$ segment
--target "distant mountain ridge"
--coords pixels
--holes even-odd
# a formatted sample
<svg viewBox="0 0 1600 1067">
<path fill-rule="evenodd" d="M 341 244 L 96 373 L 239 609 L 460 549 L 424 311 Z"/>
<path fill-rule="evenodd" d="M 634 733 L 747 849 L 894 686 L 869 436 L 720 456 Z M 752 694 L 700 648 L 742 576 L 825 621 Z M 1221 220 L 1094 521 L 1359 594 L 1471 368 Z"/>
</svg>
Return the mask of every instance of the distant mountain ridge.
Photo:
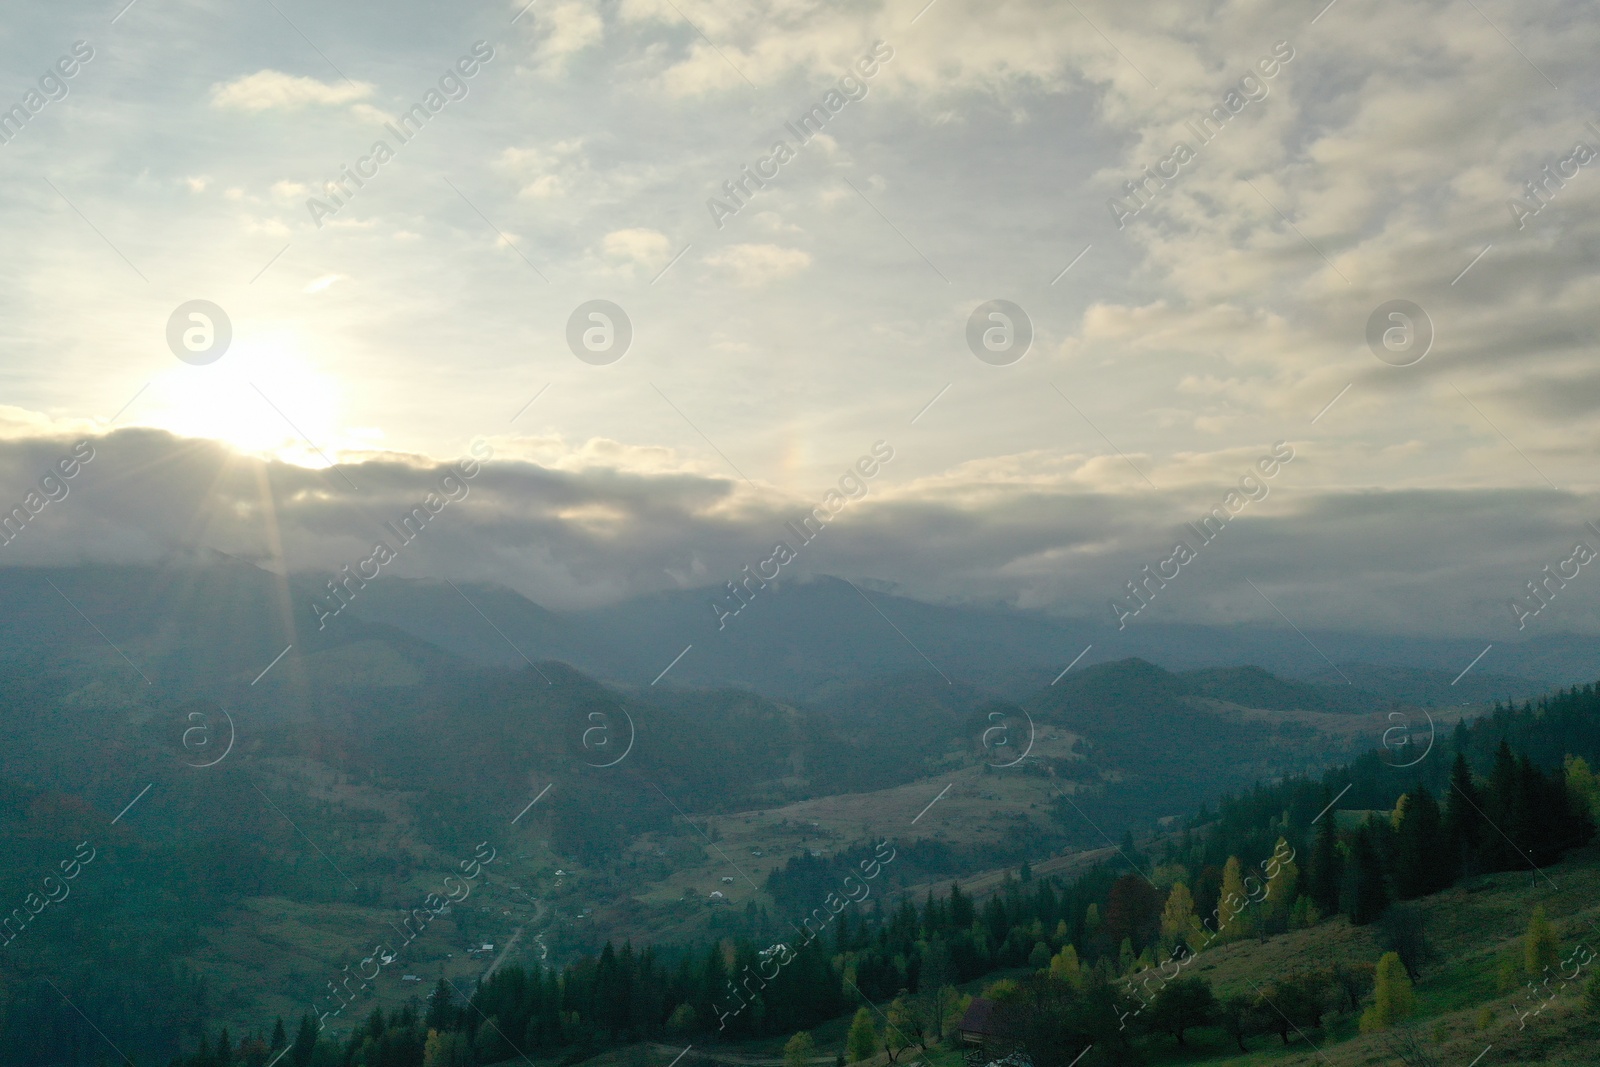
<svg viewBox="0 0 1600 1067">
<path fill-rule="evenodd" d="M 134 645 L 155 640 L 165 649 L 218 647 L 217 655 L 174 658 L 167 670 L 199 680 L 223 670 L 259 670 L 289 642 L 316 649 L 377 635 L 396 641 L 399 635 L 472 663 L 507 666 L 558 660 L 617 687 L 646 688 L 671 664 L 660 685 L 747 688 L 778 700 L 807 701 L 859 682 L 920 673 L 939 686 L 960 682 L 1015 701 L 1093 664 L 1137 657 L 1176 672 L 1200 672 L 1189 684 L 1193 694 L 1248 705 L 1335 710 L 1366 706 L 1366 698 L 1331 691 L 1362 689 L 1421 705 L 1451 705 L 1533 697 L 1551 686 L 1585 681 L 1593 668 L 1593 639 L 1554 634 L 1520 645 L 1496 645 L 1488 657 L 1456 680 L 1484 646 L 1475 641 L 1314 632 L 1306 635 L 1340 666 L 1334 671 L 1298 632 L 1260 628 L 1144 625 L 1126 631 L 1022 610 L 930 604 L 829 577 L 804 583 L 773 583 L 737 618 L 720 631 L 703 591 L 661 593 L 583 611 L 554 612 L 501 585 L 389 577 L 369 583 L 341 614 L 318 631 L 309 604 L 327 591 L 320 575 L 278 576 L 218 553 L 150 568 L 99 564 L 65 568 L 0 568 L 0 640 L 16 652 L 34 647 L 52 655 L 75 635 L 94 637 L 72 610 L 77 606 L 115 641 L 118 632 Z M 44 582 L 48 577 L 73 601 L 71 607 Z M 416 657 L 437 659 L 418 644 Z"/>
<path fill-rule="evenodd" d="M 632 616 L 624 604 L 596 612 L 554 613 L 502 587 L 389 578 L 371 583 L 320 630 L 306 605 L 323 584 L 311 577 L 277 575 L 217 556 L 154 567 L 0 568 L 0 667 L 29 687 L 44 677 L 68 700 L 106 708 L 88 728 L 107 740 L 121 735 L 120 715 L 162 720 L 182 701 L 201 699 L 242 711 L 258 739 L 283 730 L 288 752 L 327 742 L 424 780 L 446 780 L 445 765 L 470 766 L 510 803 L 534 768 L 569 761 L 590 710 L 627 709 L 638 725 L 639 747 L 627 766 L 679 784 L 688 809 L 881 789 L 933 774 L 949 760 L 977 756 L 994 715 L 1020 729 L 1019 713 L 1084 740 L 1074 759 L 1059 746 L 1036 770 L 1072 782 L 1073 804 L 1135 824 L 1194 806 L 1219 792 L 1345 757 L 1351 744 L 1372 745 L 1398 689 L 1455 704 L 1538 692 L 1538 683 L 1474 672 L 1452 687 L 1435 668 L 1347 667 L 1337 681 L 1284 678 L 1262 666 L 1209 665 L 1175 671 L 1137 655 L 1043 671 L 1037 663 L 1062 641 L 1062 624 L 1024 613 L 927 605 L 833 580 L 792 587 L 726 633 L 660 622 L 673 611 L 699 618 L 697 597 L 656 597 Z M 16 772 L 53 744 L 49 719 L 22 715 L 2 730 L 19 756 L 0 763 Z M 722 748 L 748 757 L 752 771 L 738 791 L 702 789 L 707 761 Z M 64 751 L 52 772 L 65 775 L 76 754 Z M 660 728 L 667 723 L 696 723 L 687 734 Z M 149 710 L 121 712 L 132 699 Z"/>
<path fill-rule="evenodd" d="M 357 616 L 406 630 L 461 655 L 486 662 L 513 663 L 520 656 L 507 639 L 532 658 L 559 658 L 618 685 L 647 685 L 689 645 L 693 647 L 667 676 L 675 684 L 743 686 L 780 699 L 800 700 L 838 684 L 923 670 L 942 684 L 962 680 L 1014 701 L 1049 683 L 1081 654 L 1074 668 L 1136 656 L 1178 672 L 1249 664 L 1276 674 L 1284 687 L 1299 682 L 1346 684 L 1293 629 L 1148 624 L 1120 633 L 1112 627 L 1014 609 L 931 604 L 830 577 L 802 583 L 770 583 L 742 614 L 719 630 L 703 590 L 653 594 L 589 610 L 555 613 L 503 587 L 457 583 L 505 635 L 496 634 L 447 583 L 426 581 L 373 585 L 352 609 Z M 1416 703 L 1451 704 L 1532 697 L 1554 685 L 1584 682 L 1593 666 L 1592 639 L 1557 634 L 1522 646 L 1500 646 L 1452 688 L 1448 684 L 1485 646 L 1473 639 L 1451 640 L 1314 632 L 1309 635 L 1359 688 L 1401 686 Z M 1211 684 L 1249 693 L 1249 679 L 1217 677 Z M 1338 699 L 1325 693 L 1312 710 L 1338 707 Z"/>
</svg>

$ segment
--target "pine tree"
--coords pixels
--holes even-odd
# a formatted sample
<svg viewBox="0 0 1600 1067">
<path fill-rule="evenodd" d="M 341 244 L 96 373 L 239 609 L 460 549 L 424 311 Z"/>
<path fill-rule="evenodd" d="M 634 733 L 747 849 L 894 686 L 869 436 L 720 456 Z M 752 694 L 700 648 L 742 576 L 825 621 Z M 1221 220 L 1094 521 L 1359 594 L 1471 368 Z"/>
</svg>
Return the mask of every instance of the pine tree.
<svg viewBox="0 0 1600 1067">
<path fill-rule="evenodd" d="M 318 1035 L 318 1018 L 309 1012 L 302 1017 L 292 1049 L 286 1058 L 293 1067 L 309 1067 L 316 1047 Z"/>
<path fill-rule="evenodd" d="M 427 1010 L 424 1020 L 424 1025 L 427 1030 L 445 1031 L 451 1029 L 455 1021 L 455 1012 L 453 1006 L 454 993 L 450 985 L 441 976 L 429 997 Z"/>
<path fill-rule="evenodd" d="M 958 884 L 952 882 L 948 905 L 948 909 L 950 925 L 958 930 L 970 927 L 976 918 L 976 913 L 970 898 L 961 892 Z"/>
<path fill-rule="evenodd" d="M 1451 771 L 1451 789 L 1446 810 L 1446 826 L 1447 836 L 1459 858 L 1459 866 L 1468 873 L 1475 873 L 1481 869 L 1481 853 L 1484 835 L 1483 797 L 1474 782 L 1471 771 L 1463 751 L 1458 749 Z"/>
<path fill-rule="evenodd" d="M 1531 976 L 1536 977 L 1556 969 L 1559 963 L 1559 949 L 1555 929 L 1546 916 L 1544 907 L 1540 904 L 1534 908 L 1524 941 L 1523 963 L 1525 972 Z"/>
<path fill-rule="evenodd" d="M 710 946 L 703 971 L 702 983 L 697 1004 L 703 1025 L 710 1025 L 717 1017 L 717 1012 L 732 1010 L 737 1003 L 723 1003 L 729 998 L 727 967 L 722 944 L 716 942 Z"/>
<path fill-rule="evenodd" d="M 269 1051 L 276 1053 L 288 1044 L 284 1024 L 280 1015 L 276 1020 L 269 1046 Z"/>
<path fill-rule="evenodd" d="M 1347 915 L 1353 925 L 1365 925 L 1374 921 L 1387 909 L 1389 901 L 1381 861 L 1369 827 L 1363 826 L 1356 832 L 1351 845 L 1351 854 L 1345 872 L 1340 901 L 1341 910 Z"/>
<path fill-rule="evenodd" d="M 1480 852 L 1486 871 L 1514 870 L 1527 864 L 1513 842 L 1525 839 L 1521 831 L 1528 820 L 1524 805 L 1523 774 L 1507 741 L 1502 739 L 1496 754 L 1495 765 L 1490 775 L 1485 808 L 1488 822 L 1495 828 L 1484 834 Z"/>
<path fill-rule="evenodd" d="M 626 1003 L 625 996 L 625 980 L 617 954 L 611 942 L 607 940 L 604 944 L 595 968 L 593 1022 L 613 1040 L 617 1037 L 625 1020 Z"/>
<path fill-rule="evenodd" d="M 1361 1016 L 1359 1028 L 1361 1033 L 1371 1033 L 1388 1029 L 1412 1015 L 1416 1008 L 1411 982 L 1397 953 L 1389 952 L 1382 956 L 1377 966 L 1374 1002 Z"/>
<path fill-rule="evenodd" d="M 1438 804 L 1423 785 L 1414 796 L 1408 797 L 1395 835 L 1394 864 L 1395 893 L 1398 899 L 1407 900 L 1431 894 L 1451 884 L 1456 876 L 1453 850 L 1439 847 L 1444 839 L 1443 824 Z"/>
<path fill-rule="evenodd" d="M 1340 851 L 1335 823 L 1335 812 L 1329 811 L 1320 823 L 1310 865 L 1307 889 L 1308 894 L 1324 915 L 1331 914 L 1339 910 L 1339 901 L 1343 877 L 1343 857 Z"/>
<path fill-rule="evenodd" d="M 848 1033 L 846 1041 L 848 1060 L 852 1063 L 859 1062 L 870 1058 L 878 1052 L 879 1042 L 871 1012 L 864 1006 L 857 1010 Z"/>
</svg>

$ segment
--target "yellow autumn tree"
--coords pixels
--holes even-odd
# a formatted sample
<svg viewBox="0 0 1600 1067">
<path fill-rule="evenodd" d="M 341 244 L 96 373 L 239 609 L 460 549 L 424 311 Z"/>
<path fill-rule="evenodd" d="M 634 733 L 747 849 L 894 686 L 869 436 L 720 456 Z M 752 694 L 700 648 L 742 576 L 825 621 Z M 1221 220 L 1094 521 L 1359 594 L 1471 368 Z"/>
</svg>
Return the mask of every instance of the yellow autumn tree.
<svg viewBox="0 0 1600 1067">
<path fill-rule="evenodd" d="M 1548 919 L 1543 906 L 1539 905 L 1534 909 L 1524 941 L 1524 969 L 1528 975 L 1536 977 L 1545 973 L 1547 967 L 1554 971 L 1559 965 L 1559 950 L 1555 929 Z"/>
<path fill-rule="evenodd" d="M 1228 939 L 1244 935 L 1248 932 L 1248 924 L 1244 913 L 1249 901 L 1244 887 L 1240 860 L 1235 856 L 1228 858 L 1224 871 L 1222 888 L 1219 902 L 1218 925 L 1219 939 Z"/>
<path fill-rule="evenodd" d="M 783 1049 L 783 1067 L 807 1067 L 815 1049 L 815 1043 L 810 1033 L 805 1031 L 801 1031 L 794 1034 L 786 1043 Z"/>
<path fill-rule="evenodd" d="M 1050 961 L 1048 972 L 1050 976 L 1069 982 L 1075 986 L 1080 983 L 1082 975 L 1081 966 L 1075 946 L 1069 943 L 1064 946 Z"/>
<path fill-rule="evenodd" d="M 1183 882 L 1177 882 L 1168 896 L 1161 918 L 1161 936 L 1163 949 L 1169 954 L 1180 940 L 1192 949 L 1196 946 L 1199 924 L 1195 914 L 1194 901 L 1189 889 Z"/>
<path fill-rule="evenodd" d="M 1568 755 L 1565 760 L 1566 780 L 1568 791 L 1576 801 L 1580 801 L 1593 820 L 1600 821 L 1600 782 L 1582 757 Z"/>
<path fill-rule="evenodd" d="M 864 1005 L 856 1012 L 846 1038 L 848 1061 L 853 1063 L 868 1059 L 877 1053 L 879 1046 L 879 1039 L 871 1012 Z"/>
<path fill-rule="evenodd" d="M 1391 827 L 1397 831 L 1404 820 L 1405 813 L 1410 804 L 1410 796 L 1403 793 L 1398 799 L 1395 807 L 1390 816 Z"/>
<path fill-rule="evenodd" d="M 1278 862 L 1276 877 L 1266 878 L 1266 896 L 1259 921 L 1268 932 L 1280 932 L 1289 928 L 1292 910 L 1299 891 L 1300 871 L 1292 858 Z M 1290 847 L 1284 838 L 1280 837 L 1274 851 L 1274 857 L 1290 854 Z"/>
<path fill-rule="evenodd" d="M 471 1047 L 465 1034 L 454 1032 L 442 1032 L 430 1031 L 425 1042 L 423 1065 L 427 1067 L 469 1067 L 474 1061 Z"/>
<path fill-rule="evenodd" d="M 1359 1027 L 1361 1033 L 1371 1033 L 1388 1029 L 1413 1014 L 1415 1010 L 1415 1001 L 1411 982 L 1397 952 L 1388 952 L 1382 956 L 1377 966 L 1374 1002 L 1361 1016 Z"/>
</svg>

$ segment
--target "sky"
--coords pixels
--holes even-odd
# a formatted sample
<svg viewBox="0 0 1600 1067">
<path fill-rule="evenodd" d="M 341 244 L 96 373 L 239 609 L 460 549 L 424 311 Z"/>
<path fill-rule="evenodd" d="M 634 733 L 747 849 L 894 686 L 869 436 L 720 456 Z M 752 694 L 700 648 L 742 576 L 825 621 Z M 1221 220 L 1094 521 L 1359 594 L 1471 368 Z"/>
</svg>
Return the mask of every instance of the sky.
<svg viewBox="0 0 1600 1067">
<path fill-rule="evenodd" d="M 894 451 L 793 572 L 843 574 L 924 599 L 1009 604 L 1113 622 L 1245 622 L 1503 639 L 1600 628 L 1599 579 L 1580 561 L 1538 614 L 1525 585 L 1600 541 L 1595 455 L 1600 176 L 1600 22 L 1582 5 L 1497 0 L 1190 3 L 726 0 L 543 0 L 465 5 L 119 0 L 25 7 L 0 25 L 0 108 L 23 107 L 0 149 L 0 502 L 9 510 L 81 438 L 96 444 L 75 485 L 0 551 L 0 565 L 153 559 L 209 547 L 282 571 L 352 563 L 476 441 L 494 456 L 393 573 L 500 581 L 556 609 L 726 582 L 771 547 L 880 441 Z M 1135 618 L 1112 606 L 1183 537 L 1195 554 Z M 1231 519 L 1213 542 L 1183 532 L 1216 505 Z M 427 119 L 403 138 L 393 128 L 418 103 Z"/>
</svg>

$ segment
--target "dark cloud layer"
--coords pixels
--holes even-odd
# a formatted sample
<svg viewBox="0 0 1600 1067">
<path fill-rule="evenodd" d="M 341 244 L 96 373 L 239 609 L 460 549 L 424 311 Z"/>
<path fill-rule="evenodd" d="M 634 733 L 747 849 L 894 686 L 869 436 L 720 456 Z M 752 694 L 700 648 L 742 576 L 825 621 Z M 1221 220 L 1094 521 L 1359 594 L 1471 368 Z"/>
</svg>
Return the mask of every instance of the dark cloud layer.
<svg viewBox="0 0 1600 1067">
<path fill-rule="evenodd" d="M 1116 625 L 1110 601 L 1127 597 L 1133 580 L 1150 604 L 1129 623 L 1251 622 L 1417 635 L 1481 635 L 1506 641 L 1540 631 L 1595 631 L 1600 577 L 1585 567 L 1563 583 L 1542 585 L 1548 605 L 1519 632 L 1509 602 L 1547 574 L 1581 541 L 1600 549 L 1600 501 L 1551 490 L 1304 491 L 1286 485 L 1240 513 L 1207 545 L 1186 528 L 1227 491 L 1226 485 L 1156 495 L 992 487 L 978 506 L 955 492 L 875 491 L 840 512 L 808 545 L 787 528 L 817 502 L 751 493 L 735 481 L 684 473 L 650 475 L 604 467 L 567 472 L 497 455 L 440 489 L 452 466 L 392 454 L 321 471 L 237 455 L 224 446 L 148 430 L 125 430 L 90 440 L 94 457 L 63 482 L 66 494 L 29 514 L 25 501 L 73 450 L 76 438 L 29 438 L 0 443 L 0 499 L 22 508 L 29 521 L 0 550 L 0 566 L 87 561 L 149 562 L 199 548 L 220 551 L 277 571 L 335 571 L 369 557 L 380 541 L 395 551 L 385 574 L 502 583 L 551 608 L 595 606 L 666 589 L 701 588 L 709 601 L 782 539 L 798 551 L 785 577 L 832 574 L 868 580 L 918 599 L 1032 607 Z M 1165 582 L 1148 577 L 1181 538 L 1197 549 L 1195 560 Z"/>
</svg>

